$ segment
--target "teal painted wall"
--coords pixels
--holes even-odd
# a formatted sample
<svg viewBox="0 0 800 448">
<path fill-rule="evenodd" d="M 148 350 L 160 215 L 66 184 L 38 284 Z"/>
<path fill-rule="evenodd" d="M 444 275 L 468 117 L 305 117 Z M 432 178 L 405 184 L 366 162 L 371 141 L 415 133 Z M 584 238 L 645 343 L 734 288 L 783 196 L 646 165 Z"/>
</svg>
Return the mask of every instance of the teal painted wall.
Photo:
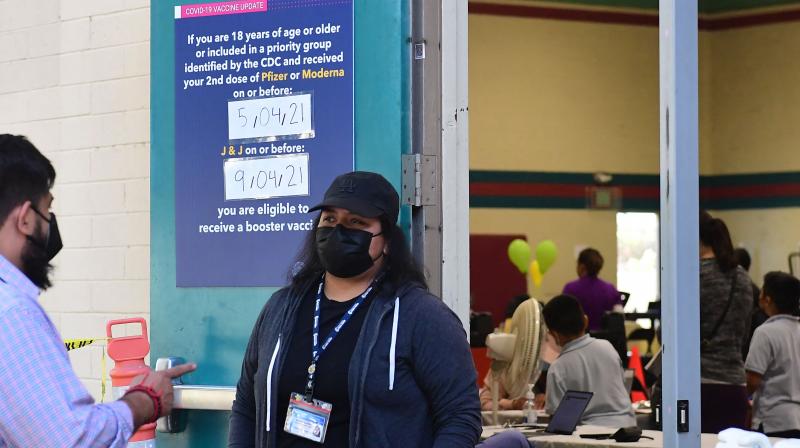
<svg viewBox="0 0 800 448">
<path fill-rule="evenodd" d="M 279 285 L 271 288 L 176 288 L 174 186 L 174 6 L 188 2 L 169 0 L 151 4 L 151 291 L 150 295 L 152 360 L 166 356 L 181 356 L 198 363 L 198 370 L 186 379 L 186 383 L 211 385 L 235 385 L 239 375 L 243 353 L 253 324 L 262 306 Z M 409 147 L 409 59 L 408 55 L 409 17 L 407 0 L 354 0 L 355 16 L 355 160 L 357 169 L 376 171 L 385 175 L 399 190 L 401 174 L 401 154 Z M 201 448 L 226 446 L 228 412 L 192 411 L 188 417 L 188 429 L 184 434 L 158 434 L 158 448 L 181 447 Z M 407 228 L 408 211 L 404 209 L 402 221 Z"/>
</svg>

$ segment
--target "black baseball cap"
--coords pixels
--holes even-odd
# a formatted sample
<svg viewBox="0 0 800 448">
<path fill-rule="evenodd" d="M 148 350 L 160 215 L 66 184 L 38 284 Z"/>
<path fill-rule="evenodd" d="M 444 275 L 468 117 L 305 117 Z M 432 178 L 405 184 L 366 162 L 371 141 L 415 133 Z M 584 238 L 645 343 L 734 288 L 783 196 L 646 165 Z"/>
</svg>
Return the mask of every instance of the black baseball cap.
<svg viewBox="0 0 800 448">
<path fill-rule="evenodd" d="M 355 171 L 337 176 L 326 191 L 323 201 L 311 208 L 309 212 L 328 207 L 343 208 L 362 216 L 369 218 L 376 218 L 385 214 L 391 223 L 397 223 L 399 211 L 399 195 L 393 186 L 380 174 L 362 171 Z"/>
</svg>

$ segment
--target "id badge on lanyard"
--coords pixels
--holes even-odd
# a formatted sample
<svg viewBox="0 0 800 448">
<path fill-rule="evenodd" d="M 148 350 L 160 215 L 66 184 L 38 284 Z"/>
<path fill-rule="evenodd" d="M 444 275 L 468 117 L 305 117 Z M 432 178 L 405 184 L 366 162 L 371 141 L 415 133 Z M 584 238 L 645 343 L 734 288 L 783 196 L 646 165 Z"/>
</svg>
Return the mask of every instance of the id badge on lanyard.
<svg viewBox="0 0 800 448">
<path fill-rule="evenodd" d="M 309 367 L 305 393 L 291 392 L 284 429 L 287 433 L 319 443 L 324 443 L 332 410 L 332 404 L 313 398 L 313 392 L 315 380 L 316 366 L 320 356 L 344 327 L 355 312 L 368 296 L 382 276 L 377 277 L 367 290 L 359 296 L 330 333 L 321 346 L 319 344 L 319 330 L 321 297 L 324 284 L 324 275 L 318 287 L 315 305 L 312 338 L 312 360 Z"/>
<path fill-rule="evenodd" d="M 313 399 L 311 403 L 306 402 L 304 394 L 296 393 L 291 393 L 289 403 L 284 429 L 287 433 L 313 441 L 322 444 L 324 442 L 330 420 L 330 416 L 332 411 L 332 405 L 321 400 Z"/>
</svg>

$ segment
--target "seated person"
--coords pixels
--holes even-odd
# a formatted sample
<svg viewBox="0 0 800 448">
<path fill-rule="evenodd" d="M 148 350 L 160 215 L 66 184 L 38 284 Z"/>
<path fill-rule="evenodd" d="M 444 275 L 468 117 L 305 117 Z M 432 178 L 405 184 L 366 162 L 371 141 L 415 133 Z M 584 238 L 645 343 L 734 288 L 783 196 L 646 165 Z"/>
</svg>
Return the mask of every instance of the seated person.
<svg viewBox="0 0 800 448">
<path fill-rule="evenodd" d="M 535 445 L 528 441 L 522 433 L 518 431 L 509 429 L 498 433 L 490 437 L 476 446 L 476 448 L 531 448 Z"/>
<path fill-rule="evenodd" d="M 590 424 L 615 428 L 637 426 L 630 399 L 624 383 L 622 363 L 617 352 L 608 341 L 595 339 L 586 333 L 588 320 L 577 298 L 566 294 L 553 297 L 544 307 L 543 314 L 548 329 L 561 349 L 561 353 L 548 369 L 545 410 L 550 414 L 554 413 L 563 396 L 567 390 L 588 391 L 594 394 L 581 420 L 581 424 Z"/>
<path fill-rule="evenodd" d="M 753 407 L 753 428 L 775 437 L 800 438 L 800 319 L 793 315 L 797 311 L 800 300 L 800 280 L 786 273 L 780 272 L 770 272 L 765 275 L 759 302 L 760 306 L 769 318 L 755 330 L 745 364 L 748 393 L 755 393 Z"/>
<path fill-rule="evenodd" d="M 516 399 L 512 400 L 502 385 L 498 381 L 498 410 L 522 410 L 526 400 L 524 396 Z M 479 393 L 482 411 L 489 411 L 493 410 L 492 394 L 493 380 L 491 369 L 484 379 L 484 384 Z M 530 298 L 529 294 L 523 294 L 513 297 L 507 307 L 505 316 L 506 320 L 501 324 L 501 328 L 510 328 L 510 320 L 521 303 Z M 541 375 L 534 388 L 535 396 L 535 405 L 536 409 L 543 409 L 544 405 L 544 394 L 539 392 L 544 389 L 543 384 L 545 379 L 544 374 Z M 547 366 L 547 362 L 552 360 L 545 357 L 554 350 L 552 338 L 548 337 L 543 343 L 542 351 L 543 371 Z"/>
<path fill-rule="evenodd" d="M 614 285 L 597 277 L 603 266 L 604 261 L 602 256 L 596 249 L 586 248 L 580 252 L 577 263 L 577 269 L 578 279 L 566 284 L 563 289 L 563 293 L 571 295 L 578 299 L 588 317 L 590 331 L 601 330 L 602 316 L 608 311 L 617 310 L 622 311 L 622 303 L 621 296 Z"/>
<path fill-rule="evenodd" d="M 512 400 L 500 382 L 498 382 L 498 410 L 519 410 L 523 409 L 526 400 L 525 396 Z M 493 382 L 493 378 L 491 369 L 484 379 L 484 384 L 479 393 L 482 411 L 489 411 L 493 410 L 492 394 Z M 536 409 L 544 409 L 545 393 L 538 393 L 541 384 L 545 378 L 541 377 L 534 387 L 535 396 L 534 403 Z"/>
</svg>

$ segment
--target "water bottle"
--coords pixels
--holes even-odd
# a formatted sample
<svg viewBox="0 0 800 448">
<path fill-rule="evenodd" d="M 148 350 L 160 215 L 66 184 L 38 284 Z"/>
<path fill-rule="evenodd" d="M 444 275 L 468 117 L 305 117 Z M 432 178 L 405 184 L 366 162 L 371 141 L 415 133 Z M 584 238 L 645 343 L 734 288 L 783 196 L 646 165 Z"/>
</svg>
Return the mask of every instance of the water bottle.
<svg viewBox="0 0 800 448">
<path fill-rule="evenodd" d="M 535 404 L 534 400 L 535 396 L 531 388 L 529 388 L 526 394 L 526 400 L 523 409 L 523 414 L 526 424 L 535 424 L 537 421 L 537 413 L 535 408 Z"/>
<path fill-rule="evenodd" d="M 121 398 L 127 390 L 130 384 L 136 376 L 149 373 L 151 369 L 145 364 L 144 360 L 150 349 L 146 322 L 143 317 L 107 321 L 106 328 L 109 340 L 107 349 L 109 357 L 116 363 L 110 372 L 112 387 L 112 394 L 115 400 Z M 127 446 L 133 448 L 155 448 L 156 422 L 141 425 L 131 437 Z M 111 327 L 124 324 L 139 324 L 141 328 L 140 335 L 113 338 Z"/>
</svg>

